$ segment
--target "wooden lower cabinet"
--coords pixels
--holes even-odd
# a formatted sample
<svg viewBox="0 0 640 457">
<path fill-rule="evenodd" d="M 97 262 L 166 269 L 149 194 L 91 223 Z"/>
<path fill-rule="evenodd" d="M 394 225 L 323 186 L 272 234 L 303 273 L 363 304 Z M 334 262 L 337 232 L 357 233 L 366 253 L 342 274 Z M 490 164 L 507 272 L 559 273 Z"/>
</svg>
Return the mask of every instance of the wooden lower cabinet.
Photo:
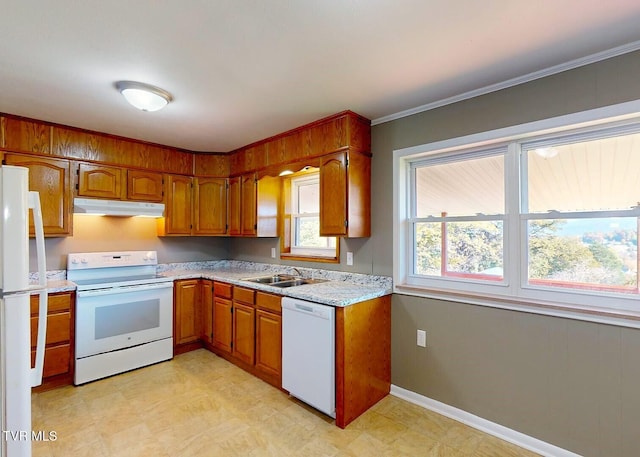
<svg viewBox="0 0 640 457">
<path fill-rule="evenodd" d="M 390 392 L 391 374 L 391 296 L 385 296 L 344 307 L 336 308 L 336 425 L 343 428 L 384 397 Z"/>
<path fill-rule="evenodd" d="M 201 338 L 205 345 L 209 345 L 213 344 L 213 281 L 206 279 L 200 279 L 200 299 L 201 303 L 200 307 L 201 313 Z"/>
<path fill-rule="evenodd" d="M 213 324 L 212 349 L 216 352 L 227 354 L 231 354 L 232 348 L 232 328 L 233 324 L 232 319 L 232 286 L 226 283 L 214 282 L 213 289 Z"/>
<path fill-rule="evenodd" d="M 200 322 L 201 316 L 200 308 L 201 304 L 200 293 L 200 279 L 189 279 L 187 280 L 176 280 L 174 283 L 174 354 L 177 354 L 201 347 L 201 326 Z"/>
<path fill-rule="evenodd" d="M 255 360 L 255 309 L 253 306 L 234 302 L 233 307 L 233 322 L 232 353 L 234 357 L 249 365 L 253 365 Z"/>
<path fill-rule="evenodd" d="M 280 296 L 259 292 L 246 288 L 214 281 L 213 292 L 213 329 L 212 344 L 204 344 L 213 352 L 277 387 L 281 388 L 281 335 Z"/>
<path fill-rule="evenodd" d="M 253 365 L 255 361 L 255 291 L 251 289 L 235 286 L 233 289 L 233 313 L 232 350 L 232 356 L 249 365 Z"/>
<path fill-rule="evenodd" d="M 73 380 L 74 360 L 74 312 L 75 294 L 71 292 L 63 292 L 48 295 L 47 331 L 43 372 L 43 384 L 36 390 L 45 390 L 58 386 L 71 384 Z M 35 363 L 35 358 L 37 339 L 39 304 L 39 296 L 33 294 L 30 298 L 31 326 L 31 355 L 32 367 Z"/>
<path fill-rule="evenodd" d="M 266 374 L 281 380 L 282 354 L 282 320 L 281 315 L 266 311 L 261 309 L 256 309 L 256 345 L 255 364 L 256 368 Z"/>
</svg>

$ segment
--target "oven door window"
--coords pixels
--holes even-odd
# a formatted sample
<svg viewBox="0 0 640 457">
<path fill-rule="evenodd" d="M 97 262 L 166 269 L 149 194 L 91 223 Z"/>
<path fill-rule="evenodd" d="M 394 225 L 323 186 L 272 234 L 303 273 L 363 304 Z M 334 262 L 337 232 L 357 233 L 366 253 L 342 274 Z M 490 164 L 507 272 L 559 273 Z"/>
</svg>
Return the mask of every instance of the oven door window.
<svg viewBox="0 0 640 457">
<path fill-rule="evenodd" d="M 173 307 L 172 284 L 165 287 L 147 290 L 115 289 L 111 292 L 93 295 L 79 293 L 77 301 L 76 357 L 80 358 L 134 346 L 166 338 L 172 337 L 173 327 Z"/>
<path fill-rule="evenodd" d="M 95 315 L 95 339 L 101 339 L 106 338 L 153 329 L 159 327 L 160 323 L 160 299 L 156 299 L 150 300 L 143 300 L 131 303 L 126 303 L 96 308 Z"/>
</svg>

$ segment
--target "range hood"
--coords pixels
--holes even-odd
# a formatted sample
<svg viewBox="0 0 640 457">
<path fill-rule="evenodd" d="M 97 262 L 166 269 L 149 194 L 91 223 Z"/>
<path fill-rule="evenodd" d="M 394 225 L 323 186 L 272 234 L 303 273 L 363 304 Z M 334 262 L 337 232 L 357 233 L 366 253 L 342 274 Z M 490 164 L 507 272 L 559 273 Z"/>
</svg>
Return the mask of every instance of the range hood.
<svg viewBox="0 0 640 457">
<path fill-rule="evenodd" d="M 74 198 L 74 213 L 79 214 L 87 214 L 117 216 L 133 216 L 162 217 L 165 205 L 161 203 L 138 202 L 111 200 L 80 198 Z"/>
</svg>

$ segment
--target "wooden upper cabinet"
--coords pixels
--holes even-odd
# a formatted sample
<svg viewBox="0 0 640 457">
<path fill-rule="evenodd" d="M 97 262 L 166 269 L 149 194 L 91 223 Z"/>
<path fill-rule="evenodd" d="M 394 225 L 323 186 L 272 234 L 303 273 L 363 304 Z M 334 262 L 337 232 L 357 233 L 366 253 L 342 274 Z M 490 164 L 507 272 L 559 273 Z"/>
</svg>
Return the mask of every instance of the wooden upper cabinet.
<svg viewBox="0 0 640 457">
<path fill-rule="evenodd" d="M 241 236 L 253 236 L 257 234 L 257 220 L 256 216 L 257 200 L 257 180 L 254 173 L 242 176 L 241 189 Z"/>
<path fill-rule="evenodd" d="M 123 195 L 122 178 L 123 171 L 121 168 L 83 163 L 78 164 L 78 196 L 111 199 L 121 199 Z"/>
<path fill-rule="evenodd" d="M 345 151 L 321 157 L 320 174 L 320 236 L 370 237 L 370 224 L 371 158 L 369 154 L 349 151 Z"/>
<path fill-rule="evenodd" d="M 228 201 L 228 211 L 229 217 L 228 221 L 229 225 L 228 233 L 232 236 L 237 236 L 241 235 L 241 177 L 229 178 Z"/>
<path fill-rule="evenodd" d="M 192 178 L 187 176 L 175 175 L 165 175 L 165 218 L 159 220 L 159 235 L 190 235 L 192 227 Z"/>
<path fill-rule="evenodd" d="M 233 236 L 262 237 L 277 237 L 277 221 L 279 194 L 280 190 L 279 177 L 264 177 L 258 180 L 254 172 L 243 176 L 230 179 L 229 196 L 229 225 L 230 223 L 229 234 Z"/>
<path fill-rule="evenodd" d="M 4 134 L 1 146 L 7 149 L 15 151 L 48 154 L 51 152 L 51 126 L 37 122 L 24 119 L 9 117 L 2 117 L 0 120 Z"/>
<path fill-rule="evenodd" d="M 347 161 L 346 153 L 342 152 L 326 156 L 321 158 L 320 175 L 320 236 L 343 236 L 347 234 L 348 221 L 347 216 Z"/>
<path fill-rule="evenodd" d="M 194 173 L 196 176 L 207 177 L 228 177 L 230 174 L 230 157 L 226 154 L 203 154 L 195 153 L 193 157 L 194 165 Z"/>
<path fill-rule="evenodd" d="M 72 234 L 71 202 L 70 173 L 70 163 L 63 159 L 54 159 L 7 153 L 5 157 L 5 164 L 21 166 L 29 168 L 29 190 L 40 192 L 40 196 L 45 236 L 66 236 Z M 30 235 L 34 236 L 33 219 L 30 215 Z"/>
<path fill-rule="evenodd" d="M 194 179 L 194 205 L 193 210 L 194 216 L 193 235 L 225 235 L 227 232 L 227 179 L 221 178 L 203 178 L 199 177 Z"/>
<path fill-rule="evenodd" d="M 140 170 L 127 170 L 127 184 L 126 199 L 130 200 L 150 202 L 163 202 L 163 178 L 161 173 L 152 172 Z"/>
</svg>

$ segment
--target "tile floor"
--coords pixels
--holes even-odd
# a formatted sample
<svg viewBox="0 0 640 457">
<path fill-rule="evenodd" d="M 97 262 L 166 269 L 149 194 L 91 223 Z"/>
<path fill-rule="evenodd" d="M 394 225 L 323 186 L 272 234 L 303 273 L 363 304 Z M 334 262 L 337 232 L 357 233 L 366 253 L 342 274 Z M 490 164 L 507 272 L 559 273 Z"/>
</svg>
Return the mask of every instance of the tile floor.
<svg viewBox="0 0 640 457">
<path fill-rule="evenodd" d="M 34 442 L 34 457 L 73 456 L 152 456 L 156 457 L 225 456 L 306 456 L 442 456 L 451 457 L 474 456 L 531 456 L 535 454 L 392 396 L 388 396 L 343 430 L 335 426 L 330 418 L 317 412 L 206 350 L 199 350 L 178 356 L 169 361 L 77 387 L 66 387 L 33 395 L 33 430 L 56 431 L 57 440 Z"/>
</svg>

